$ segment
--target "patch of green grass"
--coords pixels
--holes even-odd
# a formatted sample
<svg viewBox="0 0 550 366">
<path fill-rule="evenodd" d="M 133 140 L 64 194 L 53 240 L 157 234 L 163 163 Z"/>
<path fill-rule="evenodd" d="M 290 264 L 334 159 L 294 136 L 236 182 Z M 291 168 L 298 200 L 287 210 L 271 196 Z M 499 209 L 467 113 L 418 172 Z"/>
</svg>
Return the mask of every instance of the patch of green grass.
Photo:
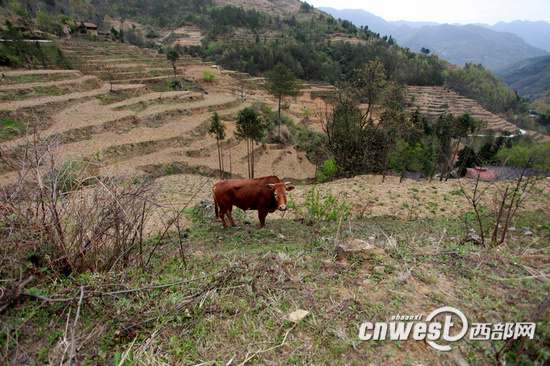
<svg viewBox="0 0 550 366">
<path fill-rule="evenodd" d="M 122 44 L 116 43 L 99 43 L 98 46 L 102 48 L 119 48 L 123 46 Z"/>
<path fill-rule="evenodd" d="M 0 79 L 0 85 L 10 85 L 26 83 L 44 82 L 71 79 L 75 77 L 75 75 L 71 73 L 45 73 L 43 74 L 27 74 L 11 75 L 7 75 Z"/>
<path fill-rule="evenodd" d="M 15 91 L 10 91 L 0 94 L 0 101 L 12 101 L 23 100 L 31 98 L 43 97 L 48 96 L 57 96 L 80 92 L 97 88 L 97 83 L 88 83 L 82 88 L 68 88 L 62 89 L 58 87 L 54 86 L 39 86 L 31 88 L 25 89 L 19 89 Z"/>
<path fill-rule="evenodd" d="M 0 118 L 0 139 L 7 139 L 11 137 L 18 136 L 26 127 L 22 122 L 12 119 Z"/>
</svg>

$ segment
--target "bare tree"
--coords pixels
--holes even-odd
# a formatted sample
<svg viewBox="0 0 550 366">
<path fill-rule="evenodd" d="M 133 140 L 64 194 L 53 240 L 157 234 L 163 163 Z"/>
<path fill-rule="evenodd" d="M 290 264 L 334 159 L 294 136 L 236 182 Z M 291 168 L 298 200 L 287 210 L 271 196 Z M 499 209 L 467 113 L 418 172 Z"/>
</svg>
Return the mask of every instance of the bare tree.
<svg viewBox="0 0 550 366">
<path fill-rule="evenodd" d="M 114 65 L 109 65 L 105 63 L 99 63 L 93 66 L 100 74 L 102 79 L 107 80 L 110 84 L 110 92 L 114 91 L 113 90 L 114 80 L 115 82 L 117 69 Z"/>
<path fill-rule="evenodd" d="M 485 215 L 481 201 L 490 187 L 497 185 L 495 181 L 490 182 L 482 186 L 481 181 L 482 177 L 481 173 L 478 174 L 472 188 L 468 189 L 463 184 L 461 179 L 458 180 L 463 194 L 468 201 L 472 208 L 476 217 L 480 234 L 480 243 L 486 245 L 486 231 L 489 231 L 487 225 L 493 226 L 490 243 L 494 246 L 503 245 L 511 223 L 517 212 L 531 195 L 535 188 L 537 181 L 542 178 L 529 168 L 539 161 L 548 166 L 548 159 L 547 154 L 540 145 L 531 150 L 525 150 L 521 148 L 511 148 L 510 151 L 513 154 L 517 161 L 521 161 L 523 166 L 518 168 L 520 172 L 511 185 L 506 182 L 504 188 L 497 187 L 497 192 L 495 200 L 495 205 L 491 213 L 493 216 L 488 225 L 484 219 Z"/>
<path fill-rule="evenodd" d="M 36 261 L 56 273 L 78 273 L 89 269 L 97 271 L 109 270 L 115 266 L 124 266 L 140 258 L 144 237 L 144 225 L 153 203 L 154 192 L 152 179 L 130 179 L 124 174 L 118 173 L 99 176 L 99 162 L 85 157 L 68 158 L 59 153 L 60 142 L 59 137 L 49 136 L 43 139 L 37 129 L 33 133 L 27 131 L 26 144 L 0 153 L 3 168 L 17 173 L 17 180 L 1 192 L 3 205 L 17 219 L 6 222 L 10 229 L 1 233 L 2 249 L 13 254 L 14 259 L 31 249 L 37 256 Z M 8 231 L 13 234 L 4 236 Z"/>
<path fill-rule="evenodd" d="M 236 81 L 233 87 L 234 92 L 240 97 L 241 101 L 245 101 L 247 96 L 256 88 L 256 86 L 253 82 L 249 80 L 247 75 L 245 74 L 238 74 L 240 75 L 236 76 Z"/>
</svg>

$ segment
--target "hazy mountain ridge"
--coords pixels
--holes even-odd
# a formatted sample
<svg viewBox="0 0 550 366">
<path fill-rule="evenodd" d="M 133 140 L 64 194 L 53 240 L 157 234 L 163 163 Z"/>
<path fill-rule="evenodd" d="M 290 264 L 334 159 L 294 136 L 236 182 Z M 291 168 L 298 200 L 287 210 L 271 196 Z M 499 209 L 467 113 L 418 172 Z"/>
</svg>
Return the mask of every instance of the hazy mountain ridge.
<svg viewBox="0 0 550 366">
<path fill-rule="evenodd" d="M 529 21 L 522 21 L 519 20 L 508 23 L 500 22 L 492 26 L 484 24 L 479 24 L 495 31 L 513 33 L 524 39 L 527 43 L 544 50 L 550 52 L 550 23 L 542 21 L 533 22 Z"/>
<path fill-rule="evenodd" d="M 547 56 L 521 61 L 496 70 L 495 73 L 503 82 L 507 84 L 509 88 L 515 90 L 529 101 L 542 97 L 549 89 L 550 83 L 550 56 Z"/>
<path fill-rule="evenodd" d="M 340 10 L 322 7 L 318 8 L 337 18 L 347 19 L 358 25 L 368 26 L 370 31 L 394 37 L 398 44 L 419 53 L 423 46 L 443 58 L 455 64 L 462 65 L 469 62 L 480 63 L 489 68 L 494 68 L 523 59 L 547 55 L 550 50 L 550 46 L 544 50 L 526 42 L 519 34 L 530 35 L 529 39 L 541 46 L 545 45 L 546 38 L 550 44 L 550 37 L 544 37 L 545 34 L 550 34 L 550 23 L 544 22 L 526 22 L 498 23 L 494 26 L 474 24 L 464 25 L 452 24 L 441 24 L 430 22 L 414 22 L 402 21 L 390 22 L 363 10 Z M 530 33 L 539 32 L 537 36 Z M 506 30 L 507 32 L 499 31 L 495 29 Z M 545 27 L 549 27 L 546 33 Z"/>
</svg>

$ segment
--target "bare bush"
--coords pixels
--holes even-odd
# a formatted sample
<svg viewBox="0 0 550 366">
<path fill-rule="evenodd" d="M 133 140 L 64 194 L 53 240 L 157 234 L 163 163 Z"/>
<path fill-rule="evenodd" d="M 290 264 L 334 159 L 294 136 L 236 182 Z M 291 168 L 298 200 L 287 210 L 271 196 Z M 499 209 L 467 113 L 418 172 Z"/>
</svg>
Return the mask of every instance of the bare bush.
<svg viewBox="0 0 550 366">
<path fill-rule="evenodd" d="M 489 183 L 484 185 L 480 185 L 481 174 L 478 175 L 470 190 L 462 184 L 461 179 L 458 180 L 461 187 L 461 191 L 474 211 L 480 234 L 478 241 L 485 246 L 487 237 L 490 234 L 490 245 L 497 246 L 503 244 L 513 219 L 520 208 L 523 208 L 526 201 L 534 192 L 538 182 L 543 176 L 530 174 L 530 167 L 538 160 L 540 160 L 540 145 L 528 153 L 521 154 L 520 150 L 510 149 L 512 154 L 514 154 L 521 163 L 522 167 L 518 169 L 518 176 L 512 181 L 499 184 L 495 181 Z M 492 206 L 488 211 L 481 203 L 482 199 L 492 185 L 496 190 Z M 466 240 L 472 239 L 470 235 Z"/>
<path fill-rule="evenodd" d="M 98 175 L 100 162 L 80 157 L 66 158 L 59 153 L 60 141 L 56 136 L 41 137 L 36 133 L 27 135 L 26 143 L 8 151 L 1 151 L 2 164 L 17 175 L 16 182 L 2 190 L 2 225 L 0 229 L 0 239 L 5 243 L 0 250 L 4 264 L 1 275 L 5 275 L 9 278 L 16 278 L 22 270 L 22 266 L 29 260 L 38 268 L 48 269 L 57 273 L 78 273 L 86 270 L 105 271 L 116 265 L 126 266 L 129 262 L 142 260 L 144 233 L 144 225 L 153 202 L 154 193 L 152 180 L 135 178 L 122 173 L 108 173 L 103 176 Z"/>
</svg>

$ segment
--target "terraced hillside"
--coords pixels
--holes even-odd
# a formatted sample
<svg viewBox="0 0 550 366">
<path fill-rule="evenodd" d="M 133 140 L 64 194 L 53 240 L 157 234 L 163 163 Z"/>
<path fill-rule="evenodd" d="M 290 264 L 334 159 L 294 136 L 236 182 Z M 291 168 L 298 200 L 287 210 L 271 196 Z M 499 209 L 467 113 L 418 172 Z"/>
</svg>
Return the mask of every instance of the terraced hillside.
<svg viewBox="0 0 550 366">
<path fill-rule="evenodd" d="M 487 122 L 487 128 L 496 132 L 504 132 L 502 131 L 514 132 L 518 130 L 517 126 L 486 110 L 475 101 L 471 99 L 463 97 L 453 91 L 441 86 L 409 86 L 407 89 L 407 94 L 410 104 L 409 111 L 413 111 L 419 106 L 421 115 L 426 117 L 433 122 L 442 114 L 447 113 L 451 113 L 457 116 L 465 113 L 469 113 L 473 117 Z"/>
<path fill-rule="evenodd" d="M 103 169 L 114 167 L 135 172 L 160 175 L 166 172 L 211 172 L 219 168 L 215 140 L 207 134 L 207 127 L 214 111 L 218 112 L 227 127 L 227 135 L 232 144 L 224 143 L 224 150 L 226 171 L 236 177 L 246 177 L 246 145 L 234 139 L 235 117 L 239 109 L 250 106 L 257 101 L 275 105 L 275 101 L 259 89 L 251 91 L 244 102 L 235 91 L 235 79 L 232 72 L 226 72 L 191 57 L 182 57 L 176 62 L 177 74 L 175 79 L 172 65 L 164 56 L 152 51 L 122 44 L 100 43 L 79 43 L 68 41 L 63 44 L 64 51 L 72 57 L 79 70 L 54 71 L 50 70 L 22 71 L 4 71 L 3 88 L 0 97 L 0 108 L 3 114 L 18 119 L 18 131 L 24 130 L 26 125 L 36 125 L 42 136 L 61 136 L 60 154 L 93 156 L 108 164 Z M 299 152 L 292 147 L 280 148 L 276 145 L 257 145 L 256 154 L 256 176 L 276 174 L 282 177 L 303 180 L 314 177 L 315 167 Z M 321 108 L 325 105 L 320 99 L 311 101 L 308 92 L 302 103 L 295 99 L 289 113 L 301 117 L 303 108 Z M 22 146 L 30 136 L 22 137 L 20 133 L 3 143 L 4 147 Z M 13 181 L 16 173 L 5 166 L 1 168 L 3 182 Z M 201 78 L 204 70 L 216 75 L 214 82 L 206 82 Z M 174 80 L 180 81 L 182 87 L 175 90 L 171 86 Z"/>
<path fill-rule="evenodd" d="M 192 57 L 181 57 L 176 64 L 176 77 L 172 65 L 165 56 L 154 51 L 123 44 L 64 40 L 62 44 L 64 50 L 72 59 L 78 70 L 3 71 L 5 76 L 1 81 L 0 109 L 5 116 L 17 116 L 19 124 L 13 128 L 23 131 L 26 125 L 40 125 L 42 135 L 56 135 L 62 138 L 61 154 L 74 156 L 80 154 L 97 157 L 105 164 L 134 172 L 158 175 L 178 172 L 209 173 L 219 168 L 215 141 L 207 132 L 210 117 L 217 110 L 228 129 L 227 136 L 232 141 L 223 145 L 226 171 L 235 177 L 246 177 L 246 145 L 234 139 L 235 117 L 239 110 L 256 102 L 264 102 L 276 109 L 276 101 L 261 88 L 251 89 L 244 102 L 236 88 L 238 73 L 221 69 Z M 442 87 L 426 87 L 410 86 L 408 90 L 411 111 L 420 106 L 422 114 L 434 121 L 441 113 L 470 114 L 487 122 L 490 130 L 515 132 L 517 127 L 480 107 L 477 103 Z M 302 181 L 315 178 L 315 168 L 302 153 L 290 147 L 268 144 L 256 146 L 256 176 L 276 174 L 284 178 Z M 315 96 L 334 92 L 334 88 L 328 84 L 312 83 L 306 84 L 301 96 L 287 101 L 290 107 L 285 113 L 291 116 L 296 123 L 304 123 L 314 130 L 323 131 L 315 116 L 327 107 L 323 100 Z M 14 179 L 15 172 L 6 167 L 0 167 L 3 174 L 1 179 L 7 182 Z M 4 143 L 5 147 L 22 146 L 26 140 L 20 137 Z M 215 74 L 215 82 L 205 82 L 202 77 L 204 70 Z M 305 118 L 304 110 L 308 111 L 314 118 Z M 174 81 L 180 82 L 176 91 L 172 85 Z M 256 86 L 262 83 L 261 79 L 255 79 Z M 3 139 L 11 139 L 8 133 Z"/>
</svg>

